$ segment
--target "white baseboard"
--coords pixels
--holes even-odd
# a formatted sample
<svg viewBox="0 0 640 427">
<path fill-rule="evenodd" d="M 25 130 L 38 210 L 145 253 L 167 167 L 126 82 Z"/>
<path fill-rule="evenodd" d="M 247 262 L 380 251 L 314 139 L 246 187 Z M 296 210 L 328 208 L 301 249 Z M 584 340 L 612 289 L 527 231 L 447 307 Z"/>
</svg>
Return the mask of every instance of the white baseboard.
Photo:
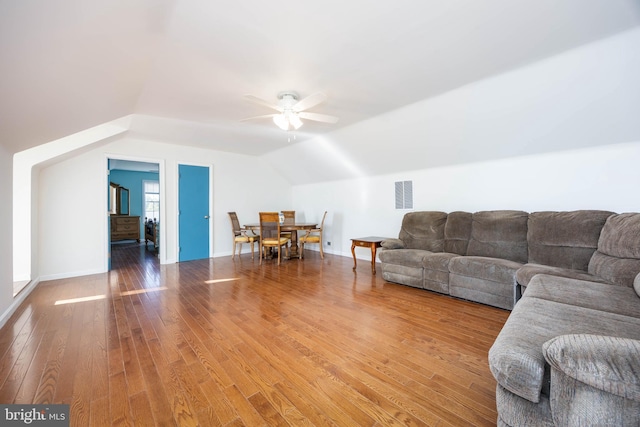
<svg viewBox="0 0 640 427">
<path fill-rule="evenodd" d="M 61 279 L 77 277 L 103 273 L 108 272 L 103 269 L 90 269 L 88 270 L 78 271 L 74 272 L 70 272 L 54 274 L 42 276 L 40 277 L 40 281 L 56 280 Z"/>
<path fill-rule="evenodd" d="M 0 328 L 2 328 L 10 318 L 14 314 L 21 304 L 37 286 L 40 282 L 40 278 L 36 278 L 30 282 L 27 286 L 20 291 L 11 304 L 0 317 Z"/>
</svg>

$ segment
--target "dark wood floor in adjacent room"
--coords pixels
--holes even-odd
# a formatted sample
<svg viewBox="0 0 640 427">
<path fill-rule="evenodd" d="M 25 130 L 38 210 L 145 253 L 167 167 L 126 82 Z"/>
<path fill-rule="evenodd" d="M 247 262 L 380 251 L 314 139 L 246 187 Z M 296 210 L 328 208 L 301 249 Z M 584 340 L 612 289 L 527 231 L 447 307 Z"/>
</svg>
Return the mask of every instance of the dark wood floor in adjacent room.
<svg viewBox="0 0 640 427">
<path fill-rule="evenodd" d="M 135 425 L 224 426 L 292 425 L 383 426 L 393 425 L 496 426 L 495 383 L 488 368 L 487 353 L 509 312 L 383 281 L 380 273 L 374 277 L 367 262 L 361 262 L 354 275 L 351 258 L 327 255 L 322 262 L 317 252 L 306 251 L 306 259 L 284 261 L 280 268 L 271 260 L 260 265 L 247 254 L 233 260 L 227 257 L 161 266 L 153 254 L 140 245 L 120 244 L 112 249 L 113 271 L 109 273 L 41 283 L 0 331 L 0 403 L 70 403 L 71 426 Z"/>
</svg>

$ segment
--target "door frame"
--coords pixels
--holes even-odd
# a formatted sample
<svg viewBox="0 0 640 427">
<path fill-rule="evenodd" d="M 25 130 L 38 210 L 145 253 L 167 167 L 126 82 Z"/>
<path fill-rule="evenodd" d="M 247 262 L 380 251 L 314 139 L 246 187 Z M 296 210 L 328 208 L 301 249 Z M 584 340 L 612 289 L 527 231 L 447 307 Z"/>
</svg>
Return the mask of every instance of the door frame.
<svg viewBox="0 0 640 427">
<path fill-rule="evenodd" d="M 179 170 L 181 165 L 186 166 L 195 166 L 208 168 L 209 172 L 209 228 L 208 232 L 209 236 L 209 259 L 213 257 L 213 244 L 214 240 L 213 235 L 214 231 L 213 198 L 213 170 L 214 165 L 211 163 L 204 163 L 194 162 L 181 161 L 176 162 L 175 171 L 175 175 L 176 179 L 175 186 L 176 191 L 175 195 L 176 205 L 176 237 L 175 246 L 176 262 L 179 262 L 180 244 L 180 237 L 179 220 L 180 212 L 179 197 L 180 175 Z"/>
<path fill-rule="evenodd" d="M 160 212 L 159 212 L 161 224 L 167 222 L 166 207 L 167 203 L 166 192 L 166 172 L 164 159 L 135 156 L 111 153 L 104 153 L 104 169 L 103 191 L 107 192 L 109 187 L 109 159 L 139 162 L 155 163 L 159 165 L 159 169 L 158 173 L 159 177 L 160 193 Z M 103 211 L 106 215 L 104 223 L 104 240 L 105 244 L 104 261 L 104 271 L 109 271 L 110 264 L 109 261 L 111 241 L 109 231 L 110 226 L 109 221 L 109 215 L 108 196 L 103 198 L 104 207 Z M 160 245 L 167 241 L 167 232 L 166 227 L 160 225 Z M 160 249 L 159 256 L 159 260 L 160 264 L 167 264 L 167 251 Z"/>
</svg>

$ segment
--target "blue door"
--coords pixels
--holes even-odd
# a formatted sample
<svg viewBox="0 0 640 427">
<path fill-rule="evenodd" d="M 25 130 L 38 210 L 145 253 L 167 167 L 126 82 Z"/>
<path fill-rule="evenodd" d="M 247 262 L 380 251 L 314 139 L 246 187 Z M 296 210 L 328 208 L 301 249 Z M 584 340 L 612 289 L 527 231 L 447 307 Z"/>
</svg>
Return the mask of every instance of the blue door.
<svg viewBox="0 0 640 427">
<path fill-rule="evenodd" d="M 179 198 L 178 202 L 179 216 L 179 261 L 185 261 L 209 258 L 209 167 L 179 165 Z"/>
</svg>

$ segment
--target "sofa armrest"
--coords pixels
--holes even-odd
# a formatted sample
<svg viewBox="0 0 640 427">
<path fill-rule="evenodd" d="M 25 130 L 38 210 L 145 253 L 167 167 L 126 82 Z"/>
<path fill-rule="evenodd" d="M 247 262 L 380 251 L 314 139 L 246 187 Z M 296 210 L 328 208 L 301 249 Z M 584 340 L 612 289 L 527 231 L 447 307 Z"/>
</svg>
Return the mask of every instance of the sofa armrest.
<svg viewBox="0 0 640 427">
<path fill-rule="evenodd" d="M 559 425 L 633 425 L 640 418 L 640 341 L 626 338 L 583 334 L 557 336 L 543 344 L 543 355 L 551 367 L 551 387 L 550 391 L 551 405 L 554 421 Z"/>
<path fill-rule="evenodd" d="M 402 240 L 395 238 L 389 238 L 391 239 L 386 239 L 381 242 L 381 246 L 386 249 L 405 249 L 406 246 Z"/>
<path fill-rule="evenodd" d="M 545 358 L 552 367 L 577 380 L 603 391 L 640 402 L 640 341 L 624 338 L 594 335 L 580 334 L 576 335 L 564 335 L 556 337 L 546 342 L 543 346 L 543 351 Z"/>
</svg>

